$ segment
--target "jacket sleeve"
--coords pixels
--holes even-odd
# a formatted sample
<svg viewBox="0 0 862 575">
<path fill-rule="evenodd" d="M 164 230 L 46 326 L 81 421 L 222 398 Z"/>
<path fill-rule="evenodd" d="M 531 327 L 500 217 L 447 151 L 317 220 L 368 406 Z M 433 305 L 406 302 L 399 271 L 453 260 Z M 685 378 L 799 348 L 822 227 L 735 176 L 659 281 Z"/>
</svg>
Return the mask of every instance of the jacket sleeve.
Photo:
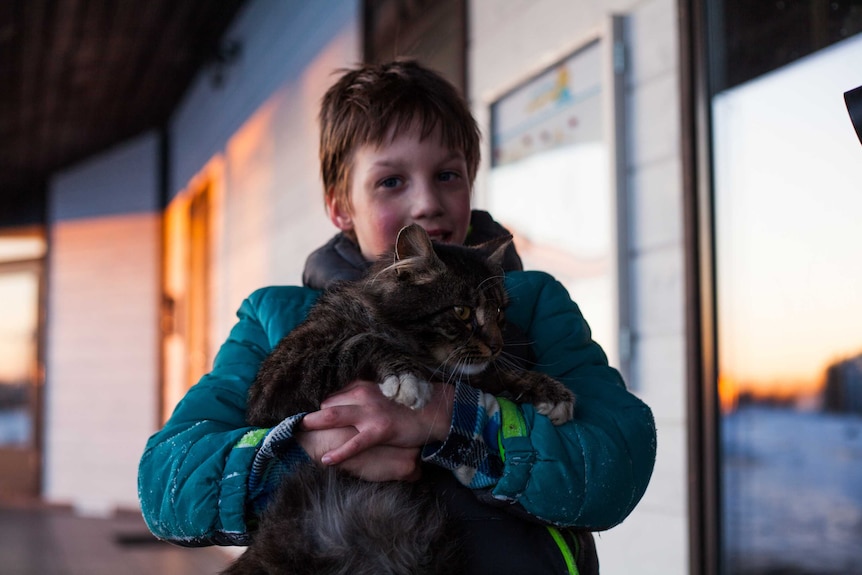
<svg viewBox="0 0 862 575">
<path fill-rule="evenodd" d="M 652 473 L 656 451 L 656 431 L 651 409 L 627 390 L 618 372 L 609 366 L 604 352 L 591 338 L 589 327 L 563 286 L 549 275 L 538 272 L 513 272 L 506 278 L 512 304 L 506 318 L 524 329 L 532 341 L 537 358 L 537 368 L 565 383 L 576 395 L 574 419 L 557 427 L 527 404 L 520 406 L 526 428 L 524 436 L 501 439 L 506 455 L 503 474 L 491 492 L 496 499 L 516 503 L 529 514 L 560 526 L 575 527 L 596 531 L 609 528 L 623 521 L 643 496 Z"/>
<path fill-rule="evenodd" d="M 232 544 L 248 544 L 245 516 L 249 473 L 254 459 L 269 430 L 250 427 L 245 423 L 246 396 L 260 363 L 279 340 L 302 319 L 316 296 L 316 291 L 299 288 L 283 288 L 279 290 L 260 290 L 244 301 L 238 312 L 239 320 L 216 356 L 212 370 L 188 391 L 162 429 L 149 439 L 139 465 L 138 486 L 143 516 L 149 528 L 158 537 L 181 545 Z M 260 318 L 277 316 L 295 318 L 282 324 L 264 322 Z M 283 314 L 259 313 L 265 306 L 281 306 Z"/>
</svg>

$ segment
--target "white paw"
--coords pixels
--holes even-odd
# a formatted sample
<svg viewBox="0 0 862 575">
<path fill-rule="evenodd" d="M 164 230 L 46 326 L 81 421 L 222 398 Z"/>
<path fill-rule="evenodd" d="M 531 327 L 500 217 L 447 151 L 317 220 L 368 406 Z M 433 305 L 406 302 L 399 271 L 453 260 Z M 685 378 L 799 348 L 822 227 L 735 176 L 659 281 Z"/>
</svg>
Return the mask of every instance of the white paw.
<svg viewBox="0 0 862 575">
<path fill-rule="evenodd" d="M 392 375 L 385 378 L 383 382 L 378 385 L 385 396 L 401 404 L 414 409 L 419 409 L 427 403 L 430 397 L 432 389 L 430 384 L 423 379 L 417 377 L 411 373 L 404 373 L 397 375 Z"/>
<path fill-rule="evenodd" d="M 558 402 L 560 403 L 542 402 L 535 404 L 535 407 L 538 412 L 548 417 L 554 425 L 559 425 L 573 419 L 573 411 L 574 405 L 572 401 Z"/>
</svg>

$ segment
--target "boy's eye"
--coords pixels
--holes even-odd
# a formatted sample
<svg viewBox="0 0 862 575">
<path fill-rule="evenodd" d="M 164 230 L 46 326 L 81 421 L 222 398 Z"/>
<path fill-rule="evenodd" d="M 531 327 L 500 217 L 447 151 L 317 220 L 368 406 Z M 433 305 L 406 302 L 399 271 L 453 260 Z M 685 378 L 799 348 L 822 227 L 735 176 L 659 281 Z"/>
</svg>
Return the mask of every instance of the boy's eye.
<svg viewBox="0 0 862 575">
<path fill-rule="evenodd" d="M 401 181 L 398 177 L 393 176 L 384 179 L 379 182 L 379 186 L 385 188 L 394 188 L 399 186 Z"/>
<path fill-rule="evenodd" d="M 438 179 L 443 182 L 449 182 L 454 180 L 458 178 L 459 174 L 453 171 L 445 171 L 438 174 Z"/>
<path fill-rule="evenodd" d="M 465 306 L 456 305 L 451 309 L 457 318 L 463 321 L 466 321 L 471 318 L 472 314 L 472 308 Z"/>
</svg>

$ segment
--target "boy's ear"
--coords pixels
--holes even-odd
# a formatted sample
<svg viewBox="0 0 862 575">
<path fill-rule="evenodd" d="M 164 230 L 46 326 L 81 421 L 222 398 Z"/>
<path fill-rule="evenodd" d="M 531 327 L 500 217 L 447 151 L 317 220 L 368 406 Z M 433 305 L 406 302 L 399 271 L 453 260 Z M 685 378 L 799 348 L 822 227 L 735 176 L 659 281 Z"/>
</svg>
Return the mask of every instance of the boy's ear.
<svg viewBox="0 0 862 575">
<path fill-rule="evenodd" d="M 334 190 L 330 189 L 326 195 L 326 204 L 329 217 L 333 224 L 341 231 L 348 231 L 353 229 L 352 215 L 342 207 L 340 203 L 335 198 Z"/>
</svg>

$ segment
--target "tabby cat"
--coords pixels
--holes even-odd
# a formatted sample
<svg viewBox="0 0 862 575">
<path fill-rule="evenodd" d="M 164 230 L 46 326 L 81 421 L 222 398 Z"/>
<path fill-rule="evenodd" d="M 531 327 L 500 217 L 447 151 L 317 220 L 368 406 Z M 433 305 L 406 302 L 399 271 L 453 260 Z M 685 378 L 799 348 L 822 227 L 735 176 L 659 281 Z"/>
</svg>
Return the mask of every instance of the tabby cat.
<svg viewBox="0 0 862 575">
<path fill-rule="evenodd" d="M 461 378 L 483 391 L 531 403 L 557 425 L 572 418 L 574 396 L 564 385 L 546 375 L 504 367 L 498 359 L 503 346 L 502 331 L 507 300 L 500 263 L 512 237 L 501 238 L 476 247 L 432 243 L 425 231 L 416 224 L 400 230 L 393 254 L 378 261 L 360 281 L 339 284 L 323 294 L 304 322 L 285 337 L 262 365 L 249 393 L 247 419 L 249 424 L 268 428 L 297 413 L 319 409 L 322 400 L 358 378 L 378 382 L 384 395 L 412 408 L 422 408 L 431 393 L 429 381 L 450 381 Z M 310 465 L 287 477 L 262 519 L 254 543 L 225 573 L 232 575 L 289 573 L 294 574 L 408 574 L 457 573 L 460 560 L 458 541 L 440 505 L 422 482 L 365 482 L 329 468 Z"/>
</svg>

